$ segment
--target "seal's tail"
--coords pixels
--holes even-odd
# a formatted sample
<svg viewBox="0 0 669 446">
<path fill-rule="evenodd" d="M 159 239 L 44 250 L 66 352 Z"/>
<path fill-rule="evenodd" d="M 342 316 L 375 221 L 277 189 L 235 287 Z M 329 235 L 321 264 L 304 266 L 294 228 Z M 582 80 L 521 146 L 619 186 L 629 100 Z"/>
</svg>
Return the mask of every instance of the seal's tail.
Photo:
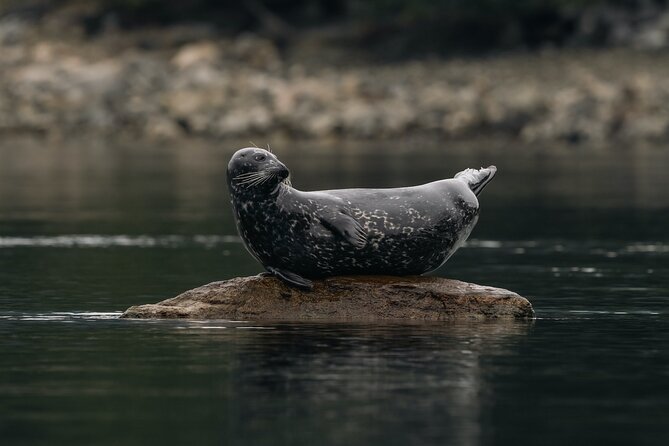
<svg viewBox="0 0 669 446">
<path fill-rule="evenodd" d="M 492 179 L 498 169 L 494 166 L 490 166 L 486 168 L 476 169 L 466 169 L 456 174 L 454 178 L 464 181 L 477 196 Z"/>
</svg>

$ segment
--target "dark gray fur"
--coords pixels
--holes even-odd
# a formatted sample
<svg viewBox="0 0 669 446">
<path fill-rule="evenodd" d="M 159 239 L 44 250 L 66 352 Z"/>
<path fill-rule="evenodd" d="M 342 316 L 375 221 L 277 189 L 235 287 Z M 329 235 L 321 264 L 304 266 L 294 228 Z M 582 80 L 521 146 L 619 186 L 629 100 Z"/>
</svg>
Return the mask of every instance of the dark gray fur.
<svg viewBox="0 0 669 446">
<path fill-rule="evenodd" d="M 384 189 L 348 189 L 302 192 L 290 186 L 288 169 L 271 153 L 259 148 L 244 148 L 234 154 L 228 166 L 228 185 L 237 228 L 248 250 L 269 272 L 296 286 L 311 288 L 311 282 L 306 279 L 349 274 L 413 275 L 426 273 L 440 267 L 465 241 L 478 220 L 479 204 L 476 196 L 494 176 L 497 169 L 493 166 L 480 170 L 468 169 L 452 178 L 411 187 Z"/>
</svg>

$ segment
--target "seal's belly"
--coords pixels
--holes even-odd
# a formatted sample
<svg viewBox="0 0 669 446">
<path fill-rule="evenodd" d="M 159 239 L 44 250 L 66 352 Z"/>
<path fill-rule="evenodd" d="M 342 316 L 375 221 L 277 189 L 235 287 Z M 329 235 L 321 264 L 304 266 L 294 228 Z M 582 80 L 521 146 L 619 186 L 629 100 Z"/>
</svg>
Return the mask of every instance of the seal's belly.
<svg viewBox="0 0 669 446">
<path fill-rule="evenodd" d="M 377 274 L 404 275 L 421 274 L 435 269 L 445 262 L 464 241 L 475 224 L 478 212 L 477 208 L 448 209 L 430 216 L 413 208 L 391 214 L 385 210 L 365 210 L 353 208 L 351 213 L 367 232 L 367 243 L 363 248 L 357 249 L 316 222 L 312 222 L 308 225 L 292 224 L 292 232 L 278 231 L 259 245 L 272 246 L 271 255 L 261 260 L 264 264 L 283 268 L 308 277 L 353 274 Z"/>
</svg>

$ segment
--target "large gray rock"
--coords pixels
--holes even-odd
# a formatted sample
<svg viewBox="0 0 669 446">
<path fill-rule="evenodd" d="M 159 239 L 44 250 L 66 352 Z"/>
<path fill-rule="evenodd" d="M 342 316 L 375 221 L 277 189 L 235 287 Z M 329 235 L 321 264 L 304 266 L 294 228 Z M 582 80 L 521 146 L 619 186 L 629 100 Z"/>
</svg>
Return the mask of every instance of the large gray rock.
<svg viewBox="0 0 669 446">
<path fill-rule="evenodd" d="M 436 321 L 458 319 L 525 319 L 534 317 L 534 311 L 528 300 L 511 291 L 442 278 L 417 276 L 411 277 L 372 276 L 336 277 L 315 281 L 313 291 L 309 292 L 293 288 L 272 277 L 263 276 L 237 278 L 208 284 L 185 292 L 173 298 L 154 304 L 134 306 L 124 312 L 122 318 L 176 318 L 293 321 L 306 320 L 415 320 Z"/>
</svg>

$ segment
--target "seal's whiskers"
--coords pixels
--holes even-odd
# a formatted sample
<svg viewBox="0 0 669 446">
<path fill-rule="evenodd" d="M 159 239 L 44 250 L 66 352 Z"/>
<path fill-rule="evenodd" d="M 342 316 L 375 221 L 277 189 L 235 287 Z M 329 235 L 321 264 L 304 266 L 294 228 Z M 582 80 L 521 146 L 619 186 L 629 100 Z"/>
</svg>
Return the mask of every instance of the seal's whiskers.
<svg viewBox="0 0 669 446">
<path fill-rule="evenodd" d="M 265 183 L 274 178 L 278 175 L 277 174 L 273 172 L 268 173 L 270 174 L 265 175 L 265 178 L 261 180 L 260 184 L 261 184 Z"/>
<path fill-rule="evenodd" d="M 266 171 L 260 171 L 258 172 L 252 172 L 241 174 L 234 178 L 235 182 L 239 185 L 250 185 L 252 186 L 258 184 L 263 181 L 264 181 L 267 176 Z"/>
<path fill-rule="evenodd" d="M 263 171 L 244 173 L 239 175 L 234 178 L 238 185 L 247 186 L 254 186 L 262 184 L 267 182 L 276 177 L 277 175 L 276 173 L 269 171 L 265 170 Z"/>
</svg>

